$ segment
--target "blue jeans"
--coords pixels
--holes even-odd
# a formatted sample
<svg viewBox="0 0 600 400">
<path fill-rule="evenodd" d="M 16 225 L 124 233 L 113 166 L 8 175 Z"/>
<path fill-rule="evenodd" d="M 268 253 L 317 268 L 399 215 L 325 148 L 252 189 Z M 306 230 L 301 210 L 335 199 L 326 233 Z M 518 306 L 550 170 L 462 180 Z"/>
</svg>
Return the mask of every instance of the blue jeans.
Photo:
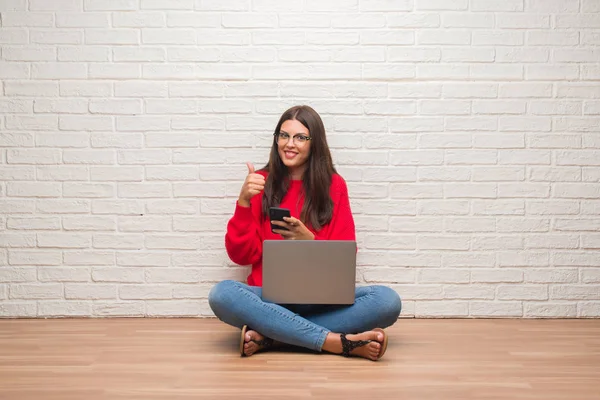
<svg viewBox="0 0 600 400">
<path fill-rule="evenodd" d="M 370 330 L 377 327 L 382 328 L 390 326 L 396 322 L 401 310 L 401 300 L 396 292 L 386 286 L 365 286 L 356 288 L 355 303 L 351 305 L 287 305 L 283 306 L 263 301 L 261 297 L 262 292 L 261 288 L 230 280 L 226 280 L 214 285 L 209 294 L 209 305 L 216 316 L 225 323 L 240 328 L 246 325 L 265 336 L 284 343 L 320 352 L 328 333 L 356 333 Z"/>
</svg>

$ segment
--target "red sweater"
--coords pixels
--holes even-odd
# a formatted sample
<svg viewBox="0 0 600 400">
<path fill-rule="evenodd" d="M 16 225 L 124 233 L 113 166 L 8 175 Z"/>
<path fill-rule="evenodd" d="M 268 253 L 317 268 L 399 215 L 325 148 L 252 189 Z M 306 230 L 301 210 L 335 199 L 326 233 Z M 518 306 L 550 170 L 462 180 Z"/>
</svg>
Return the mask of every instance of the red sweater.
<svg viewBox="0 0 600 400">
<path fill-rule="evenodd" d="M 246 282 L 252 286 L 262 286 L 262 244 L 264 240 L 283 240 L 281 235 L 272 233 L 269 218 L 263 219 L 262 212 L 262 201 L 263 191 L 252 198 L 250 207 L 243 207 L 236 203 L 235 211 L 233 217 L 229 220 L 225 237 L 226 250 L 231 260 L 240 265 L 252 265 L 252 270 Z M 346 183 L 340 175 L 334 174 L 330 188 L 330 195 L 334 204 L 332 220 L 318 231 L 310 230 L 315 236 L 315 240 L 356 240 L 354 220 L 351 211 Z M 303 189 L 301 180 L 293 180 L 279 207 L 288 208 L 292 216 L 299 219 L 303 204 Z M 266 172 L 258 171 L 262 175 L 266 176 Z"/>
</svg>

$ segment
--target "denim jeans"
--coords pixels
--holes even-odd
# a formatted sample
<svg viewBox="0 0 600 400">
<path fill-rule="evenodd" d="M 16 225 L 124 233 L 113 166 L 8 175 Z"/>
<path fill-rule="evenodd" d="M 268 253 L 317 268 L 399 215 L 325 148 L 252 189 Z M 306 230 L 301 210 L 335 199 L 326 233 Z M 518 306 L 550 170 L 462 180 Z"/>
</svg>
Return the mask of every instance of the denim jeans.
<svg viewBox="0 0 600 400">
<path fill-rule="evenodd" d="M 355 301 L 354 305 L 279 305 L 263 301 L 261 297 L 262 288 L 230 280 L 226 280 L 214 285 L 209 294 L 209 304 L 215 315 L 222 321 L 230 325 L 240 328 L 246 325 L 265 336 L 284 343 L 320 352 L 328 333 L 357 333 L 370 330 L 377 327 L 382 328 L 390 326 L 396 322 L 401 310 L 401 300 L 396 292 L 386 286 L 365 286 L 356 288 Z"/>
</svg>

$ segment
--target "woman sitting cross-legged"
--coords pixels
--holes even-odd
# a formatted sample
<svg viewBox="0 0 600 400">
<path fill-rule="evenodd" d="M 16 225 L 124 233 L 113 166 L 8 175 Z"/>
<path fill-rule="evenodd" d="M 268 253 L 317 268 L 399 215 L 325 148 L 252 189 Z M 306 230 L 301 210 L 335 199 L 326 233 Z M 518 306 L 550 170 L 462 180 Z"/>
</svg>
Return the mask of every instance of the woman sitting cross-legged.
<svg viewBox="0 0 600 400">
<path fill-rule="evenodd" d="M 387 349 L 387 335 L 383 329 L 396 323 L 401 310 L 401 300 L 396 292 L 386 286 L 364 286 L 356 288 L 355 301 L 353 305 L 280 305 L 263 301 L 261 297 L 262 275 L 262 249 L 264 240 L 356 240 L 354 223 L 346 183 L 334 168 L 322 120 L 314 110 L 307 106 L 296 106 L 284 112 L 276 126 L 268 164 L 258 172 L 248 163 L 248 172 L 233 214 L 228 223 L 225 239 L 227 253 L 233 262 L 242 265 L 252 264 L 252 269 L 246 284 L 229 280 L 217 283 L 209 292 L 209 303 L 216 316 L 226 323 L 241 329 L 240 351 L 243 356 L 249 356 L 259 351 L 282 345 L 298 346 L 313 350 L 379 360 Z M 273 223 L 286 229 L 271 231 L 268 209 L 273 206 L 290 209 L 291 217 Z"/>
</svg>

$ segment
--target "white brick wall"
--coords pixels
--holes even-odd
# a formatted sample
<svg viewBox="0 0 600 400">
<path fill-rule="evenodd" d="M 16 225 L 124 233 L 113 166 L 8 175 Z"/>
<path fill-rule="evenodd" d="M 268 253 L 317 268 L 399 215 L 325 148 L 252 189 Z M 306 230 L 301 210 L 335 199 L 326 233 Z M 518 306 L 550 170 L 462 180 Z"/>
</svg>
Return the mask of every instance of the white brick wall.
<svg viewBox="0 0 600 400">
<path fill-rule="evenodd" d="M 598 0 L 309 0 L 291 4 L 270 0 L 2 0 L 0 12 L 0 317 L 121 316 L 211 316 L 206 297 L 211 286 L 221 279 L 243 279 L 249 270 L 232 264 L 224 252 L 223 235 L 249 161 L 261 166 L 266 161 L 273 127 L 284 108 L 302 103 L 314 106 L 324 118 L 336 165 L 347 180 L 358 231 L 358 282 L 390 285 L 404 297 L 404 317 L 600 317 L 600 8 Z"/>
</svg>

